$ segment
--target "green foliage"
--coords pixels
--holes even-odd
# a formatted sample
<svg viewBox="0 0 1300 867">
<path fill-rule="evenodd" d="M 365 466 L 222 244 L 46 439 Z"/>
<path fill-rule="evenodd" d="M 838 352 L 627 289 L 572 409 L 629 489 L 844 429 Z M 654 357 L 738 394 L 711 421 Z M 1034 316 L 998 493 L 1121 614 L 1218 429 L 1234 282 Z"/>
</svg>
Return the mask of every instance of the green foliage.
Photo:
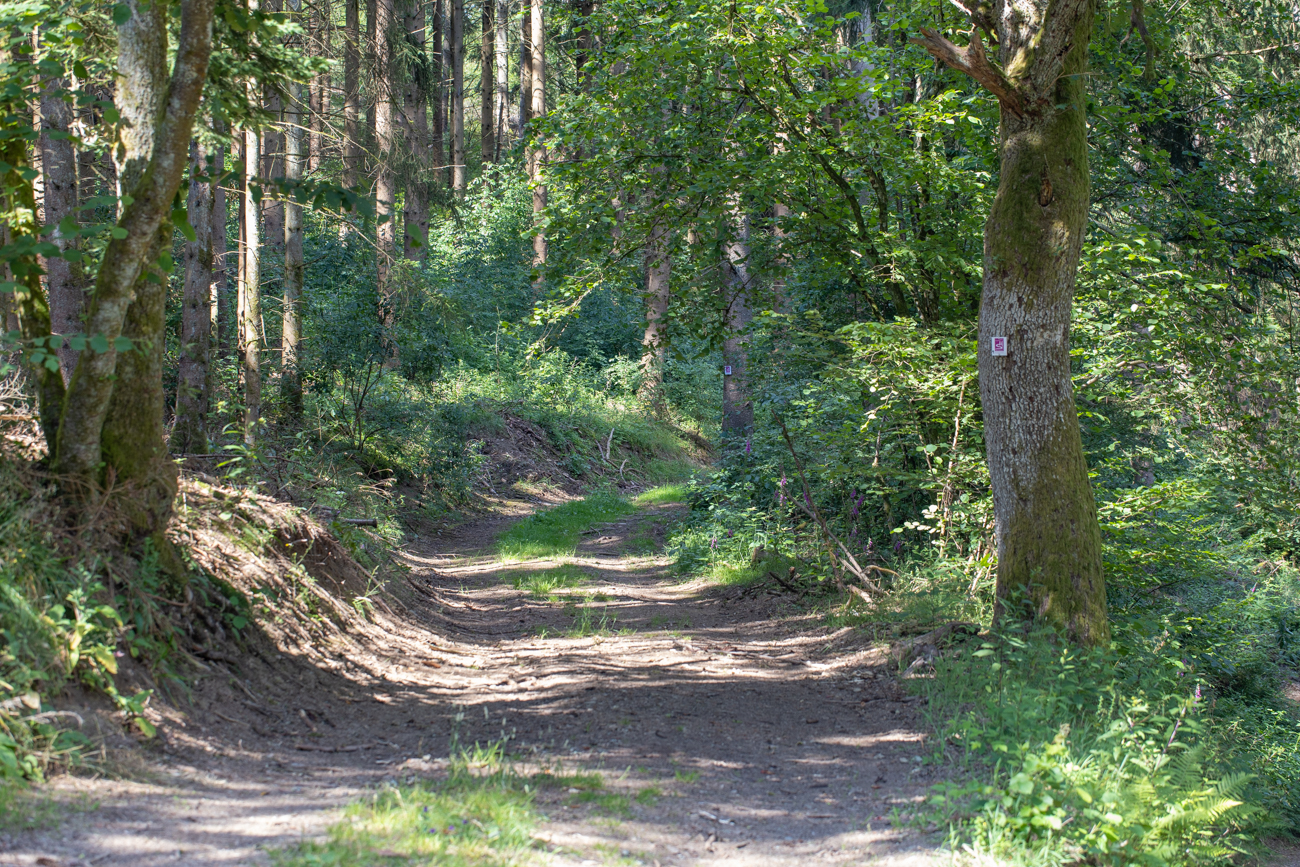
<svg viewBox="0 0 1300 867">
<path fill-rule="evenodd" d="M 1276 823 L 1272 815 L 1289 821 L 1300 765 L 1267 768 L 1263 756 L 1242 748 L 1237 739 L 1243 723 L 1260 723 L 1259 718 L 1242 719 L 1242 703 L 1213 678 L 1213 662 L 1223 645 L 1203 628 L 1208 620 L 1242 634 L 1239 609 L 1228 600 L 1201 617 L 1174 610 L 1117 618 L 1114 649 L 1083 650 L 1063 645 L 1053 632 L 1006 630 L 936 661 L 936 678 L 916 683 L 930 698 L 929 713 L 942 743 L 955 746 L 959 760 L 982 771 L 973 784 L 942 786 L 932 801 L 940 810 L 959 808 L 973 818 L 958 834 L 976 852 L 1044 863 L 1067 863 L 1080 859 L 1099 864 L 1217 864 Z M 1255 735 L 1272 745 L 1271 762 L 1300 737 L 1300 727 L 1295 720 L 1258 726 Z"/>
<path fill-rule="evenodd" d="M 612 521 L 632 513 L 636 509 L 625 499 L 611 492 L 599 492 L 534 514 L 513 525 L 499 536 L 496 544 L 498 556 L 521 560 L 573 556 L 582 532 L 594 526 Z"/>
</svg>

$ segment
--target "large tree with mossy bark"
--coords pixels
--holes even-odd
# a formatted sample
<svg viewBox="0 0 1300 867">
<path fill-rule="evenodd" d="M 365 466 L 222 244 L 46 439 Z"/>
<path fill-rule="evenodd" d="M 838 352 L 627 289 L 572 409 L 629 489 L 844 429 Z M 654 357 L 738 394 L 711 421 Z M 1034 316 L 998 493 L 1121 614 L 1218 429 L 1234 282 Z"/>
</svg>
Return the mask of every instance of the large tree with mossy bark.
<svg viewBox="0 0 1300 867">
<path fill-rule="evenodd" d="M 163 438 L 163 387 L 161 369 L 165 337 L 166 270 L 161 267 L 171 235 L 173 203 L 188 161 L 193 122 L 203 89 L 211 53 L 214 0 L 184 0 L 175 55 L 169 52 L 167 5 L 130 0 L 118 11 L 118 58 L 114 104 L 121 117 L 113 150 L 122 205 L 99 267 L 87 305 L 85 351 L 80 352 L 65 390 L 59 373 L 41 376 L 41 416 L 53 467 L 64 489 L 88 508 L 110 489 L 122 490 L 132 537 L 159 536 L 171 514 L 177 475 Z M 39 285 L 31 284 L 22 335 L 30 346 L 52 346 L 49 317 Z M 24 274 L 39 273 L 23 267 Z"/>
<path fill-rule="evenodd" d="M 975 24 L 965 48 L 928 29 L 916 41 L 942 62 L 972 77 L 1000 101 L 1000 183 L 986 223 L 978 359 L 988 463 L 992 485 L 998 556 L 996 617 L 1030 617 L 1056 624 L 1076 643 L 1096 645 L 1109 638 L 1099 525 L 1073 396 L 1069 350 L 1071 308 L 1089 205 L 1089 176 L 1084 87 L 1096 0 L 958 0 Z M 984 51 L 981 32 L 997 41 L 998 63 L 992 62 Z M 1006 354 L 993 355 L 993 338 L 1005 338 Z"/>
</svg>

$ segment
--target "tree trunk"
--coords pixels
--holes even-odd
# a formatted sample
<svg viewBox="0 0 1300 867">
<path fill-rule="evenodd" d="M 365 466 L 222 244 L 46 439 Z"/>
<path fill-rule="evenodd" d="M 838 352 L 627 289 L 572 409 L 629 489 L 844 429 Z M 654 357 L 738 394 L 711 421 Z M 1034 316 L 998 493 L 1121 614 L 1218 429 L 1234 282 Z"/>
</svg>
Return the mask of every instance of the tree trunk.
<svg viewBox="0 0 1300 867">
<path fill-rule="evenodd" d="M 546 89 L 545 34 L 543 0 L 531 0 L 531 118 L 539 118 L 546 113 Z M 546 159 L 545 147 L 535 134 L 529 154 L 529 174 L 532 186 L 532 207 L 535 225 L 533 238 L 534 266 L 540 268 L 547 260 L 547 238 L 540 224 L 542 215 L 547 205 L 547 189 L 542 178 Z M 540 271 L 535 283 L 541 283 Z"/>
<path fill-rule="evenodd" d="M 268 85 L 264 89 L 264 107 L 272 122 L 263 132 L 262 141 L 261 177 L 269 181 L 284 176 L 284 163 L 283 100 L 278 90 Z M 261 208 L 264 228 L 262 237 L 265 244 L 279 248 L 284 242 L 284 203 L 278 196 L 268 195 L 262 197 Z M 263 0 L 263 5 L 267 12 L 280 13 L 283 8 L 282 0 Z"/>
<path fill-rule="evenodd" d="M 457 196 L 462 196 L 467 188 L 464 117 L 464 0 L 451 0 L 451 28 L 452 80 L 451 108 L 452 112 L 452 188 Z"/>
<path fill-rule="evenodd" d="M 648 235 L 644 264 L 646 292 L 646 326 L 642 343 L 643 351 L 640 365 L 642 377 L 639 393 L 640 399 L 660 413 L 665 407 L 664 382 L 664 364 L 667 342 L 667 324 L 665 319 L 670 298 L 671 257 L 667 249 L 668 230 L 657 222 Z"/>
<path fill-rule="evenodd" d="M 213 253 L 213 273 L 210 306 L 212 317 L 212 340 L 218 354 L 222 357 L 228 356 L 231 346 L 231 319 L 229 307 L 229 273 L 230 269 L 227 236 L 227 200 L 225 188 L 219 183 L 214 183 L 212 202 L 211 229 Z M 214 148 L 212 173 L 214 181 L 225 174 L 225 146 L 218 145 Z M 213 126 L 218 135 L 224 131 L 224 125 L 219 123 Z"/>
<path fill-rule="evenodd" d="M 361 150 L 359 142 L 360 99 L 359 80 L 360 56 L 360 27 L 359 0 L 345 0 L 344 61 L 344 103 L 343 184 L 347 187 L 355 187 L 360 181 Z"/>
<path fill-rule="evenodd" d="M 425 8 L 422 0 L 411 0 L 405 8 L 405 29 L 411 55 L 418 58 L 407 77 L 404 104 L 405 130 L 408 150 L 416 167 L 407 183 L 404 207 L 404 254 L 407 259 L 423 260 L 426 254 L 429 229 L 427 169 L 429 161 L 428 90 L 431 79 L 427 57 Z"/>
<path fill-rule="evenodd" d="M 509 96 L 509 63 L 508 26 L 510 10 L 510 0 L 496 0 L 495 21 L 495 88 L 493 113 L 494 147 L 493 162 L 499 162 L 503 151 L 506 146 L 508 134 L 507 128 Z"/>
<path fill-rule="evenodd" d="M 432 58 L 433 70 L 431 77 L 434 87 L 433 98 L 432 161 L 440 184 L 445 188 L 449 186 L 447 170 L 446 149 L 446 90 L 445 83 L 448 66 L 444 61 L 445 29 L 444 0 L 435 0 L 434 7 Z"/>
<path fill-rule="evenodd" d="M 574 67 L 579 89 L 585 91 L 589 88 L 589 84 L 585 68 L 590 58 L 593 45 L 593 36 L 589 23 L 589 19 L 594 10 L 594 0 L 577 0 L 576 5 L 579 18 L 576 27 L 576 47 L 574 51 Z"/>
<path fill-rule="evenodd" d="M 67 82 L 50 81 L 41 97 L 41 131 L 40 144 L 44 174 L 45 223 L 54 226 L 51 239 L 62 254 L 77 247 L 76 236 L 69 237 L 59 225 L 66 219 L 76 221 L 78 198 L 76 154 L 69 136 L 72 126 L 72 110 L 61 94 Z M 84 305 L 84 272 L 80 264 L 59 256 L 47 258 L 45 262 L 47 295 L 53 333 L 64 335 L 81 334 Z M 58 352 L 61 373 L 66 386 L 79 354 L 65 342 Z"/>
<path fill-rule="evenodd" d="M 482 0 L 480 59 L 480 135 L 482 163 L 486 164 L 494 162 L 496 151 L 494 129 L 493 96 L 495 91 L 493 36 L 494 32 L 494 9 L 496 0 Z"/>
<path fill-rule="evenodd" d="M 723 387 L 722 436 L 736 441 L 751 434 L 753 422 L 753 410 L 747 373 L 747 352 L 752 314 L 750 298 L 751 290 L 748 260 L 749 254 L 749 219 L 739 214 L 734 228 L 735 236 L 725 244 L 722 267 L 724 299 L 726 303 L 727 335 L 724 340 L 723 353 L 724 374 Z M 731 374 L 725 373 L 728 366 Z"/>
<path fill-rule="evenodd" d="M 12 134 L 0 138 L 0 160 L 7 166 L 0 176 L 3 211 L 4 243 L 9 244 L 37 238 L 41 228 L 37 219 L 36 200 L 26 141 L 20 131 L 31 122 L 27 107 L 18 101 L 0 100 L 0 131 Z M 39 263 L 34 256 L 9 262 L 5 278 L 16 283 L 11 296 L 0 292 L 0 298 L 9 303 L 6 311 L 16 322 L 2 322 L 7 332 L 10 326 L 16 326 L 25 341 L 47 340 L 51 333 L 50 313 L 41 283 Z M 36 386 L 42 431 L 49 451 L 54 453 L 66 387 L 56 364 L 53 370 L 42 361 L 35 364 L 29 371 Z M 4 59 L 8 51 L 0 50 L 0 59 Z"/>
<path fill-rule="evenodd" d="M 244 186 L 241 213 L 240 253 L 241 260 L 238 307 L 239 331 L 238 340 L 244 389 L 244 404 L 243 435 L 245 445 L 251 447 L 256 443 L 257 426 L 261 415 L 261 380 L 260 375 L 261 325 L 260 273 L 260 229 L 257 203 L 253 196 L 252 183 L 260 155 L 260 140 L 256 130 L 246 129 L 243 134 L 244 144 Z M 250 97 L 255 95 L 254 85 L 249 84 Z"/>
<path fill-rule="evenodd" d="M 378 168 L 376 191 L 377 292 L 380 322 L 387 330 L 393 323 L 391 272 L 395 248 L 395 216 L 394 211 L 396 192 L 393 163 L 397 156 L 394 150 L 394 45 L 393 34 L 395 18 L 394 0 L 375 0 L 375 45 L 376 69 L 375 134 Z M 391 358 L 396 359 L 395 346 L 390 345 Z"/>
<path fill-rule="evenodd" d="M 525 0 L 526 5 L 522 9 L 520 31 L 520 81 L 519 106 L 515 126 L 515 136 L 522 140 L 531 117 L 532 91 L 532 18 L 530 0 Z"/>
<path fill-rule="evenodd" d="M 300 300 L 304 275 L 303 246 L 303 205 L 291 196 L 285 203 L 283 295 L 282 316 L 281 388 L 287 416 L 295 421 L 301 418 L 303 409 L 299 349 L 301 330 Z M 290 182 L 301 180 L 305 167 L 302 116 L 304 87 L 294 83 L 285 109 L 285 176 Z M 289 0 L 296 12 L 300 0 Z"/>
<path fill-rule="evenodd" d="M 978 358 L 987 455 L 992 487 L 998 554 L 996 618 L 1040 618 L 1057 626 L 1079 644 L 1104 644 L 1109 638 L 1099 527 L 1073 398 L 1069 351 L 1069 331 L 1076 272 L 1090 204 L 1084 85 L 1094 8 L 1093 0 L 1000 0 L 988 25 L 996 27 L 1003 72 L 986 62 L 976 28 L 971 45 L 963 50 L 930 31 L 919 42 L 945 62 L 973 76 L 1001 100 L 1000 182 L 986 225 Z M 992 355 L 994 338 L 1005 340 L 1005 355 Z"/>
<path fill-rule="evenodd" d="M 122 235 L 109 241 L 102 257 L 88 318 L 87 333 L 104 338 L 108 350 L 82 352 L 70 383 L 61 420 L 54 466 L 74 493 L 91 494 L 108 479 L 135 493 L 121 502 L 130 506 L 125 516 L 135 534 L 154 537 L 162 547 L 161 531 L 170 517 L 177 473 L 163 442 L 163 393 L 161 373 L 165 336 L 166 275 L 151 271 L 164 241 L 171 239 L 170 210 L 186 166 L 194 116 L 203 91 L 211 48 L 213 0 L 187 0 L 182 4 L 179 40 L 170 77 L 167 66 L 167 9 L 160 3 L 131 2 L 131 16 L 118 27 L 118 72 L 115 102 L 123 120 L 115 148 L 119 184 L 128 197 L 116 224 Z M 131 339 L 133 350 L 116 352 L 119 335 Z"/>
<path fill-rule="evenodd" d="M 197 140 L 191 142 L 191 179 L 187 202 L 188 218 L 195 233 L 195 239 L 184 244 L 184 273 L 180 346 L 175 420 L 169 448 L 174 453 L 206 454 L 208 449 L 206 433 L 207 392 L 211 323 L 211 297 L 213 254 L 212 235 L 212 183 L 198 178 L 208 172 L 208 154 Z"/>
<path fill-rule="evenodd" d="M 331 79 L 328 71 L 321 71 L 314 76 L 311 83 L 309 101 L 309 136 L 306 150 L 308 154 L 307 172 L 313 176 L 321 171 L 324 161 L 324 138 L 325 116 L 330 109 L 330 95 Z M 332 10 L 328 0 L 322 0 L 311 20 L 313 25 L 310 37 L 314 49 L 323 57 L 332 57 Z"/>
</svg>

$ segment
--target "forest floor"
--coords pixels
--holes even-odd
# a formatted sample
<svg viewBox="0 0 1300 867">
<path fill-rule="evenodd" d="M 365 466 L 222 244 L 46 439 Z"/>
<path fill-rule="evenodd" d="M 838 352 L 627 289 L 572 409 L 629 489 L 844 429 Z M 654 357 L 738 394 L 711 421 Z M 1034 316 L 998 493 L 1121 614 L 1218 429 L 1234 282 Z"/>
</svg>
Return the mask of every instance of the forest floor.
<svg viewBox="0 0 1300 867">
<path fill-rule="evenodd" d="M 534 834 L 539 859 L 553 864 L 772 865 L 863 863 L 897 866 L 945 862 L 936 828 L 925 834 L 910 818 L 932 782 L 918 703 L 899 687 L 886 654 L 849 629 L 829 630 L 791 596 L 679 578 L 660 554 L 666 529 L 685 507 L 659 504 L 589 533 L 567 565 L 572 587 L 533 595 L 527 575 L 557 568 L 556 561 L 502 562 L 489 554 L 494 539 L 527 505 L 502 503 L 502 511 L 416 541 L 403 553 L 410 572 L 362 638 L 323 648 L 256 650 L 199 678 L 188 701 L 162 716 L 159 737 L 133 752 L 117 751 L 115 778 L 66 775 L 45 786 L 40 797 L 14 805 L 33 814 L 0 824 L 0 865 L 222 865 L 267 863 L 274 851 L 321 836 L 347 805 L 383 784 L 444 778 L 455 746 L 502 741 L 523 773 L 599 773 L 599 793 L 541 789 L 536 802 L 543 819 Z"/>
</svg>

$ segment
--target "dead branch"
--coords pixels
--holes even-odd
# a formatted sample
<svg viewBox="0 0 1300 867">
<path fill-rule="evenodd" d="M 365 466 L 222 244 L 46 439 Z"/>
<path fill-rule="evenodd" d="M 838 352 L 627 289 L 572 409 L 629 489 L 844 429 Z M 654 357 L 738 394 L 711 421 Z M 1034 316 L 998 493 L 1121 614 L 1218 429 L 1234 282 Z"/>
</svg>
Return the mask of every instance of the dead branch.
<svg viewBox="0 0 1300 867">
<path fill-rule="evenodd" d="M 978 29 L 972 30 L 970 44 L 965 48 L 961 48 L 934 30 L 922 28 L 922 37 L 913 37 L 909 41 L 924 48 L 938 60 L 953 69 L 965 73 L 997 97 L 1001 105 L 1018 117 L 1022 117 L 1024 111 L 1022 97 L 1012 82 L 987 57 Z"/>
<path fill-rule="evenodd" d="M 824 542 L 833 567 L 836 571 L 834 576 L 839 589 L 849 590 L 837 573 L 841 569 L 852 572 L 859 581 L 874 593 L 879 594 L 884 592 L 868 578 L 866 573 L 846 547 L 830 529 L 813 502 L 803 465 L 796 451 L 791 437 L 782 417 L 774 411 L 773 417 L 780 427 L 788 449 L 792 455 L 801 484 L 804 500 L 795 499 L 796 505 L 810 517 L 823 535 Z M 836 546 L 844 554 L 843 561 L 836 553 Z"/>
</svg>

